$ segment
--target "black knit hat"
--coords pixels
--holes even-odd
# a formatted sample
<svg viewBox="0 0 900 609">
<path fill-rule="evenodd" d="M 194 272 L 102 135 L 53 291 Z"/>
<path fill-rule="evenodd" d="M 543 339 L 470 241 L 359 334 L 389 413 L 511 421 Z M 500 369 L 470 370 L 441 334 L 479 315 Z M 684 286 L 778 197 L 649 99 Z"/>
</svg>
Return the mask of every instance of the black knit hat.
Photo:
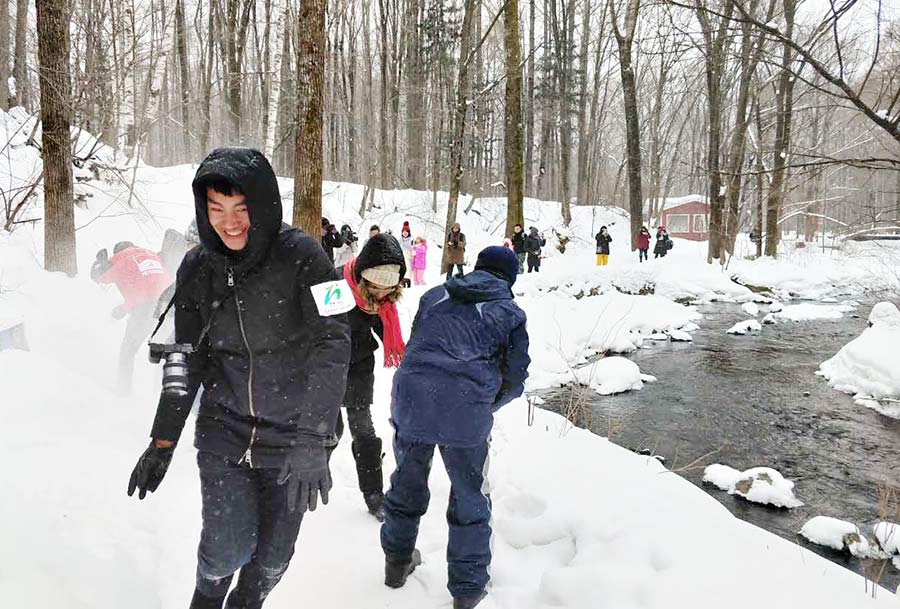
<svg viewBox="0 0 900 609">
<path fill-rule="evenodd" d="M 511 286 L 515 283 L 518 270 L 518 260 L 516 254 L 504 246 L 490 246 L 479 252 L 474 270 L 483 270 L 507 281 Z"/>
<path fill-rule="evenodd" d="M 356 260 L 355 279 L 358 283 L 361 279 L 364 270 L 384 265 L 399 265 L 400 269 L 399 274 L 401 278 L 406 274 L 405 258 L 399 242 L 391 235 L 383 233 L 369 239 L 360 252 Z"/>
</svg>

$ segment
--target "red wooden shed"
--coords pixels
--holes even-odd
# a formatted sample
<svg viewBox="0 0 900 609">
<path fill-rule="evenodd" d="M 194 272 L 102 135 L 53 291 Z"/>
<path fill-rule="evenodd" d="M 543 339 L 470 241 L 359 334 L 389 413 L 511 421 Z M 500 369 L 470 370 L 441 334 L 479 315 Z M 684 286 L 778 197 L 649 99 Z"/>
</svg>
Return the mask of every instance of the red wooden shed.
<svg viewBox="0 0 900 609">
<path fill-rule="evenodd" d="M 708 240 L 709 205 L 706 197 L 699 195 L 690 195 L 683 197 L 665 199 L 662 204 L 661 209 L 655 222 L 655 226 L 665 226 L 670 236 L 689 240 L 700 241 Z"/>
</svg>

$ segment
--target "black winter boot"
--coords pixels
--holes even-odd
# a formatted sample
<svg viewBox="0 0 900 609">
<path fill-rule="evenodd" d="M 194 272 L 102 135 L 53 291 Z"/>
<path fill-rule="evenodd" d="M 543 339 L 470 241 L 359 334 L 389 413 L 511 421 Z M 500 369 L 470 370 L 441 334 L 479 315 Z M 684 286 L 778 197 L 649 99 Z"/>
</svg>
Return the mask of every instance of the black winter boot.
<svg viewBox="0 0 900 609">
<path fill-rule="evenodd" d="M 410 561 L 402 563 L 396 563 L 385 560 L 385 585 L 392 588 L 401 588 L 405 584 L 408 577 L 421 562 L 421 555 L 418 549 L 414 549 Z"/>
<path fill-rule="evenodd" d="M 222 609 L 225 600 L 225 596 L 217 597 L 214 598 L 203 595 L 199 590 L 195 589 L 190 605 L 190 609 Z M 225 590 L 227 593 L 227 586 Z"/>
<path fill-rule="evenodd" d="M 385 517 L 384 512 L 384 494 L 380 492 L 375 492 L 364 496 L 364 499 L 370 514 L 374 516 L 379 522 L 384 522 Z"/>
<path fill-rule="evenodd" d="M 384 521 L 383 506 L 384 497 L 383 493 L 382 448 L 382 442 L 379 437 L 355 440 L 352 444 L 352 450 L 355 460 L 360 488 L 367 506 L 368 511 L 380 521 Z"/>
<path fill-rule="evenodd" d="M 478 605 L 486 596 L 486 592 L 482 592 L 480 595 L 469 597 L 458 597 L 453 599 L 453 609 L 472 609 Z"/>
</svg>

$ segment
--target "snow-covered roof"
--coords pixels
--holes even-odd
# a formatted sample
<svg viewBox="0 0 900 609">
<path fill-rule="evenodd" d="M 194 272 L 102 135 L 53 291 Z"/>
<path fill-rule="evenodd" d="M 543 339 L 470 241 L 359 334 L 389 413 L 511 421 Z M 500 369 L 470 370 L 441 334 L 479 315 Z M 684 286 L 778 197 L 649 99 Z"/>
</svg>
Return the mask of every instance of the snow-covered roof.
<svg viewBox="0 0 900 609">
<path fill-rule="evenodd" d="M 662 200 L 662 202 L 657 204 L 658 208 L 657 213 L 688 203 L 699 202 L 706 203 L 708 200 L 705 195 L 695 194 L 684 195 L 686 196 L 674 197 L 669 197 Z M 651 207 L 651 199 L 647 198 L 644 203 L 644 213 L 645 215 L 649 214 Z"/>
</svg>

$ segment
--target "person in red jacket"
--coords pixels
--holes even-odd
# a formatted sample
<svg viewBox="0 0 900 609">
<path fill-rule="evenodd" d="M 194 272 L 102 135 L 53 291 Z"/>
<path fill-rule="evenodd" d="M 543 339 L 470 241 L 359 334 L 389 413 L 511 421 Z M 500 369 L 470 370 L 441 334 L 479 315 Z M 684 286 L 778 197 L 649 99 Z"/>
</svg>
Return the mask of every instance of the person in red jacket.
<svg viewBox="0 0 900 609">
<path fill-rule="evenodd" d="M 637 237 L 637 243 L 639 254 L 639 262 L 643 262 L 644 260 L 648 260 L 648 254 L 651 236 L 647 227 L 642 227 Z"/>
<path fill-rule="evenodd" d="M 136 246 L 130 242 L 125 241 L 115 244 L 114 255 L 109 259 L 106 248 L 99 250 L 91 271 L 91 279 L 102 284 L 115 284 L 125 301 L 113 309 L 112 315 L 116 320 L 127 316 L 127 323 L 119 354 L 118 381 L 119 390 L 125 393 L 130 392 L 133 373 L 134 358 L 142 343 L 146 339 L 153 327 L 154 313 L 159 297 L 173 281 L 158 254 Z"/>
</svg>

